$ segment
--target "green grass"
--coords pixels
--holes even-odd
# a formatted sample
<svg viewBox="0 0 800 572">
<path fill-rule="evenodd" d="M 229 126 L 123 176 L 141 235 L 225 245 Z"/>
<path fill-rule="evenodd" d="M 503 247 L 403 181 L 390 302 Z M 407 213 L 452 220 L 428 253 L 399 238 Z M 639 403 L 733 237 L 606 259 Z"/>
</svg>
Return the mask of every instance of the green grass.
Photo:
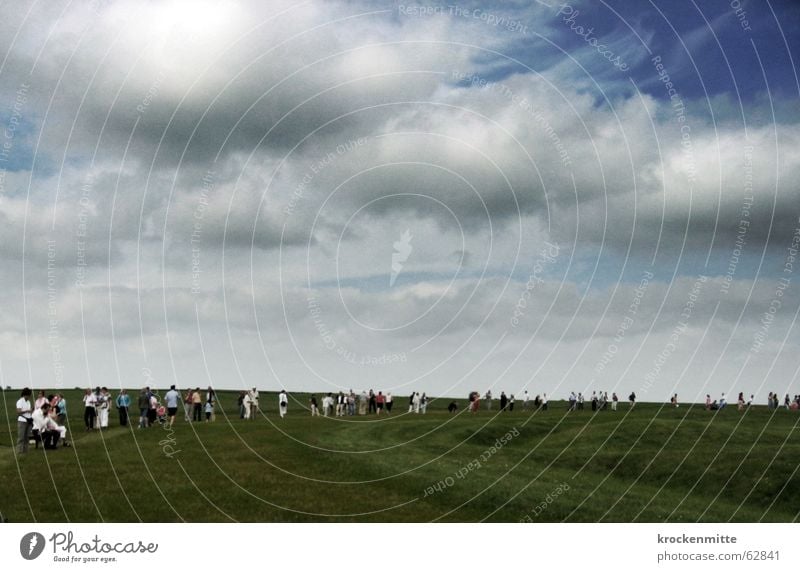
<svg viewBox="0 0 800 572">
<path fill-rule="evenodd" d="M 793 521 L 800 510 L 800 449 L 797 412 L 753 407 L 743 415 L 733 407 L 713 415 L 700 407 L 672 408 L 640 403 L 632 412 L 625 403 L 616 411 L 566 413 L 563 403 L 552 403 L 549 412 L 522 411 L 463 413 L 452 416 L 444 410 L 450 399 L 436 401 L 425 416 L 404 414 L 406 400 L 398 397 L 393 417 L 313 418 L 293 402 L 287 419 L 277 417 L 276 396 L 261 394 L 266 416 L 250 423 L 239 419 L 234 393 L 220 392 L 222 411 L 214 424 L 187 424 L 180 415 L 172 434 L 159 427 L 142 430 L 118 427 L 113 411 L 110 430 L 102 433 L 84 433 L 79 392 L 67 392 L 72 448 L 15 456 L 12 445 L 16 436 L 14 405 L 19 392 L 6 390 L 0 414 L 0 511 L 9 521 L 215 521 L 519 521 L 527 516 L 534 521 L 713 521 Z M 515 428 L 520 434 L 492 453 L 496 440 Z M 482 455 L 486 458 L 479 468 L 461 470 Z M 172 441 L 178 453 L 169 458 L 162 449 Z M 427 495 L 439 481 L 453 484 Z M 570 490 L 554 491 L 566 482 Z M 304 405 L 306 396 L 293 396 Z"/>
</svg>

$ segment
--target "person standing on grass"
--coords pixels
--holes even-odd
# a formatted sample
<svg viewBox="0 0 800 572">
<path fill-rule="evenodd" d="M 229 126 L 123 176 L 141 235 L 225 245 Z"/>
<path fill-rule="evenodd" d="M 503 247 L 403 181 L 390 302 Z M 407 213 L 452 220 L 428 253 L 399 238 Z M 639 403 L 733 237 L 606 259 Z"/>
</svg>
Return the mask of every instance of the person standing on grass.
<svg viewBox="0 0 800 572">
<path fill-rule="evenodd" d="M 86 431 L 91 431 L 94 429 L 96 414 L 96 396 L 88 387 L 85 391 L 83 399 L 84 407 L 84 420 Z"/>
<path fill-rule="evenodd" d="M 372 389 L 370 389 L 369 392 L 368 410 L 369 414 L 377 412 L 377 404 L 376 397 Z"/>
<path fill-rule="evenodd" d="M 472 414 L 477 413 L 479 410 L 480 397 L 478 391 L 471 391 L 468 397 L 469 405 L 469 409 Z"/>
<path fill-rule="evenodd" d="M 612 391 L 612 411 L 617 411 L 617 408 L 619 399 L 616 393 Z"/>
<path fill-rule="evenodd" d="M 184 416 L 186 422 L 191 422 L 192 417 L 193 403 L 193 396 L 194 392 L 189 388 L 186 393 L 183 399 L 183 403 L 185 418 Z"/>
<path fill-rule="evenodd" d="M 579 410 L 583 410 L 584 408 L 584 397 L 581 392 L 579 392 L 577 398 L 577 409 Z"/>
<path fill-rule="evenodd" d="M 215 421 L 215 407 L 217 399 L 216 392 L 210 385 L 207 390 L 206 401 L 211 403 L 211 417 L 210 421 L 213 422 Z"/>
<path fill-rule="evenodd" d="M 101 429 L 107 429 L 109 425 L 109 413 L 111 396 L 106 387 L 102 387 L 98 397 L 97 409 L 98 413 L 98 424 Z"/>
<path fill-rule="evenodd" d="M 203 410 L 202 397 L 198 386 L 194 391 L 192 396 L 193 412 L 193 416 L 192 418 L 193 422 L 202 422 L 202 408 Z"/>
<path fill-rule="evenodd" d="M 116 407 L 118 411 L 120 426 L 127 426 L 128 422 L 130 402 L 130 397 L 125 389 L 122 389 L 115 400 Z"/>
<path fill-rule="evenodd" d="M 515 399 L 513 394 L 510 394 L 509 399 L 508 408 L 509 412 L 513 412 L 514 408 L 514 403 Z"/>
<path fill-rule="evenodd" d="M 323 399 L 322 404 L 323 410 L 323 414 L 326 418 L 333 413 L 334 403 L 334 399 L 330 391 Z M 365 414 L 362 411 L 361 415 Z"/>
<path fill-rule="evenodd" d="M 492 395 L 491 390 L 487 390 L 486 395 L 485 393 L 486 406 L 487 410 L 491 410 L 492 406 Z"/>
<path fill-rule="evenodd" d="M 390 414 L 392 409 L 393 402 L 393 398 L 391 392 L 387 392 L 385 401 L 385 405 L 387 414 Z"/>
<path fill-rule="evenodd" d="M 409 406 L 408 413 L 412 413 L 413 411 L 414 396 L 414 392 L 412 392 L 409 397 Z"/>
<path fill-rule="evenodd" d="M 143 388 L 140 392 L 137 402 L 140 411 L 139 424 L 139 429 L 148 427 L 149 396 L 148 388 Z"/>
<path fill-rule="evenodd" d="M 253 387 L 251 391 L 250 398 L 250 419 L 255 420 L 259 410 L 259 393 L 256 387 Z"/>
<path fill-rule="evenodd" d="M 245 392 L 240 391 L 237 400 L 237 405 L 239 409 L 239 415 L 240 419 L 244 419 L 244 404 L 243 406 Z"/>
<path fill-rule="evenodd" d="M 147 413 L 149 426 L 154 426 L 158 418 L 158 411 L 159 403 L 157 394 L 148 388 L 148 400 L 149 404 Z"/>
<path fill-rule="evenodd" d="M 367 413 L 368 396 L 365 390 L 362 391 L 359 397 L 358 414 L 361 415 L 366 415 Z"/>
<path fill-rule="evenodd" d="M 311 395 L 310 399 L 309 400 L 310 406 L 311 416 L 319 416 L 319 412 L 315 395 Z"/>
<path fill-rule="evenodd" d="M 241 397 L 242 401 L 242 419 L 247 420 L 251 418 L 252 403 L 251 392 L 243 392 Z"/>
<path fill-rule="evenodd" d="M 418 392 L 414 392 L 413 397 L 413 413 L 418 414 L 420 410 L 421 400 L 420 396 Z"/>
<path fill-rule="evenodd" d="M 737 407 L 738 411 L 743 411 L 745 406 L 745 401 L 744 397 L 743 392 L 740 392 L 738 396 L 737 403 Z"/>
<path fill-rule="evenodd" d="M 213 401 L 207 400 L 204 407 L 205 413 L 205 422 L 207 423 L 213 420 L 214 408 Z"/>
<path fill-rule="evenodd" d="M 636 400 L 636 396 L 634 392 L 631 392 L 630 396 L 629 394 L 629 400 L 630 406 L 632 409 L 635 405 Z"/>
<path fill-rule="evenodd" d="M 284 418 L 287 413 L 288 405 L 288 397 L 285 390 L 281 390 L 280 395 L 279 393 L 278 399 L 280 418 Z"/>
<path fill-rule="evenodd" d="M 174 423 L 181 397 L 180 393 L 176 390 L 175 385 L 171 385 L 169 391 L 165 394 L 164 399 L 166 404 L 167 412 L 169 419 L 169 427 L 172 427 Z"/>
<path fill-rule="evenodd" d="M 525 390 L 523 396 L 523 410 L 527 411 L 528 410 L 529 396 L 528 392 L 529 391 Z"/>
<path fill-rule="evenodd" d="M 500 401 L 500 411 L 503 412 L 506 410 L 507 404 L 508 402 L 506 394 L 502 391 L 501 390 Z"/>
<path fill-rule="evenodd" d="M 56 407 L 57 423 L 62 426 L 66 426 L 67 420 L 67 401 L 62 394 L 58 394 L 58 401 Z"/>
<path fill-rule="evenodd" d="M 546 411 L 548 408 L 548 402 L 547 395 L 548 394 L 544 393 L 542 399 L 542 410 Z"/>
<path fill-rule="evenodd" d="M 29 444 L 32 433 L 32 405 L 30 400 L 32 392 L 28 387 L 21 390 L 20 398 L 16 401 L 16 406 L 18 433 L 17 446 L 18 444 L 18 453 L 23 454 L 28 452 Z"/>
<path fill-rule="evenodd" d="M 420 410 L 422 414 L 426 414 L 427 410 L 427 407 L 429 399 L 426 395 L 427 394 L 423 392 L 422 396 L 420 398 Z"/>
<path fill-rule="evenodd" d="M 383 411 L 385 400 L 385 396 L 381 393 L 383 392 L 379 391 L 375 398 L 376 404 L 376 414 L 379 415 Z"/>
</svg>

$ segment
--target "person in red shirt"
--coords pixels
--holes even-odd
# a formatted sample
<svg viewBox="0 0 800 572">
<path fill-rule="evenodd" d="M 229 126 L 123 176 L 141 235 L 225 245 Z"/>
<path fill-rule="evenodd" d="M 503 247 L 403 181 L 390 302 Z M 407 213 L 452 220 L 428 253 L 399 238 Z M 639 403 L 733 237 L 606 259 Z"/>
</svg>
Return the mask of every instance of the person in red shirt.
<svg viewBox="0 0 800 572">
<path fill-rule="evenodd" d="M 383 409 L 385 401 L 385 397 L 380 390 L 376 396 L 375 395 L 376 407 L 376 414 L 379 415 Z"/>
</svg>

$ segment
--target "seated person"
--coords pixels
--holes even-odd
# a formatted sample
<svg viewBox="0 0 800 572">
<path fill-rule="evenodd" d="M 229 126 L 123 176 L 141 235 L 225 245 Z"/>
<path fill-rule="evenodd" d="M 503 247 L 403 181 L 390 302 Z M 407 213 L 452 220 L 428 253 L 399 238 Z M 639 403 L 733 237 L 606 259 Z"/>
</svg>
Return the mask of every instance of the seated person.
<svg viewBox="0 0 800 572">
<path fill-rule="evenodd" d="M 45 449 L 56 449 L 58 444 L 59 439 L 65 439 L 66 432 L 66 428 L 59 425 L 49 416 L 49 411 L 50 407 L 49 403 L 45 403 L 32 414 L 33 424 L 33 430 L 37 432 L 43 444 Z M 64 445 L 69 446 L 68 442 L 65 440 Z"/>
</svg>

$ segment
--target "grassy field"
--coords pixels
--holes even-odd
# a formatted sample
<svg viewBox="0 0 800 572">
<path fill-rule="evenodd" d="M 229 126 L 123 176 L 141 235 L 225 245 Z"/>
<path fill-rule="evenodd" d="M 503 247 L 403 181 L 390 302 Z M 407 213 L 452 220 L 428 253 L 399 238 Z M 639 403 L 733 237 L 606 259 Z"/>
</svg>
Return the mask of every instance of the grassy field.
<svg viewBox="0 0 800 572">
<path fill-rule="evenodd" d="M 625 402 L 617 412 L 567 412 L 564 403 L 551 402 L 549 411 L 522 411 L 520 402 L 514 412 L 481 411 L 477 416 L 464 412 L 466 400 L 458 400 L 461 414 L 451 415 L 445 410 L 450 399 L 436 400 L 425 415 L 404 414 L 406 398 L 398 398 L 392 417 L 311 418 L 303 408 L 308 396 L 293 395 L 288 417 L 279 419 L 275 394 L 262 394 L 265 415 L 254 421 L 239 420 L 235 394 L 221 391 L 216 423 L 189 424 L 180 415 L 172 433 L 158 426 L 144 430 L 119 427 L 113 411 L 109 431 L 84 433 L 78 391 L 66 392 L 73 448 L 15 456 L 12 445 L 16 436 L 14 405 L 19 391 L 5 391 L 0 419 L 0 511 L 9 521 L 319 521 L 505 521 L 643 521 L 794 521 L 800 510 L 800 449 L 797 412 L 753 407 L 743 414 L 734 407 L 713 414 L 700 406 L 672 408 L 640 403 L 631 411 Z"/>
</svg>

